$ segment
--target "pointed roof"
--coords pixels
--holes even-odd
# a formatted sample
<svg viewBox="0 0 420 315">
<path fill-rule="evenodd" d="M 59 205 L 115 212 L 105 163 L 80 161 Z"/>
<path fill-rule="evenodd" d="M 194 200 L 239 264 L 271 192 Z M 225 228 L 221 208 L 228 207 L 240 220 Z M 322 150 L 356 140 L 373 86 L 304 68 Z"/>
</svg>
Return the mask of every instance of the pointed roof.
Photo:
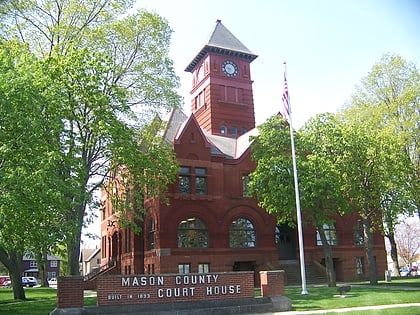
<svg viewBox="0 0 420 315">
<path fill-rule="evenodd" d="M 82 249 L 80 253 L 80 255 L 79 262 L 83 262 L 90 261 L 100 250 L 100 248 L 96 248 L 94 249 Z"/>
<path fill-rule="evenodd" d="M 221 20 L 217 20 L 216 25 L 214 29 L 209 38 L 200 51 L 194 58 L 186 68 L 184 71 L 191 72 L 200 61 L 207 53 L 211 52 L 223 55 L 237 57 L 249 60 L 251 62 L 258 57 L 253 53 L 232 34 L 221 22 Z"/>
</svg>

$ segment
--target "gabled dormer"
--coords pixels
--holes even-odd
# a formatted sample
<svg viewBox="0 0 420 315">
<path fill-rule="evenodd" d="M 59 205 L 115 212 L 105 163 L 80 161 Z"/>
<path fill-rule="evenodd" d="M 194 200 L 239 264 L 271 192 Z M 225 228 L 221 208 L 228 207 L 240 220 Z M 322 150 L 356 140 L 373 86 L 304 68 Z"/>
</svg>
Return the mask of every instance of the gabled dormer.
<svg viewBox="0 0 420 315">
<path fill-rule="evenodd" d="M 192 97 L 191 110 L 199 125 L 210 134 L 236 138 L 255 127 L 255 118 L 250 64 L 257 57 L 230 32 L 218 19 L 215 28 L 202 48 L 189 64 L 185 70 L 193 74 L 192 89 L 190 93 Z"/>
</svg>

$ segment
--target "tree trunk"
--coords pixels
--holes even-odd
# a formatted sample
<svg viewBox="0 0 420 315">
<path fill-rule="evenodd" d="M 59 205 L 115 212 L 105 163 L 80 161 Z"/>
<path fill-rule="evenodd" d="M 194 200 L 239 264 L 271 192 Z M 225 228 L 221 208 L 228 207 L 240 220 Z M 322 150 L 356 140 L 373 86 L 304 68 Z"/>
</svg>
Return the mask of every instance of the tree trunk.
<svg viewBox="0 0 420 315">
<path fill-rule="evenodd" d="M 336 277 L 334 269 L 332 253 L 332 249 L 325 235 L 325 230 L 324 232 L 323 226 L 317 226 L 323 246 L 325 258 L 325 262 L 327 275 L 328 286 L 331 287 L 335 287 L 336 285 Z"/>
<path fill-rule="evenodd" d="M 22 285 L 22 274 L 21 270 L 22 268 L 22 264 L 23 254 L 16 252 L 7 252 L 4 248 L 0 247 L 0 260 L 7 269 L 9 273 L 11 279 L 13 291 L 13 295 L 15 300 L 26 300 L 26 297 L 24 289 Z"/>
<path fill-rule="evenodd" d="M 47 251 L 43 249 L 43 253 L 39 253 L 36 258 L 37 258 L 38 271 L 38 275 L 41 280 L 41 286 L 44 287 L 49 287 L 49 285 L 47 279 L 47 275 L 46 273 L 48 261 L 47 255 Z"/>
<path fill-rule="evenodd" d="M 84 204 L 69 210 L 72 211 L 72 216 L 74 221 L 73 224 L 76 223 L 74 230 L 74 234 L 69 237 L 66 242 L 67 246 L 68 262 L 68 275 L 80 275 L 79 265 L 80 251 L 80 247 L 81 237 L 83 222 L 85 211 L 85 202 Z"/>
<path fill-rule="evenodd" d="M 394 234 L 390 232 L 390 233 L 386 235 L 390 243 L 391 248 L 390 255 L 391 253 L 391 258 L 393 262 L 393 270 L 392 274 L 395 276 L 400 276 L 400 273 L 399 268 L 400 270 L 398 259 L 397 247 Z"/>
<path fill-rule="evenodd" d="M 370 283 L 371 285 L 375 285 L 378 283 L 376 271 L 377 271 L 376 264 L 376 262 L 373 251 L 373 236 L 370 229 L 371 227 L 369 218 L 363 218 L 364 237 L 364 241 L 365 251 L 366 252 L 369 271 L 369 275 Z"/>
<path fill-rule="evenodd" d="M 79 261 L 81 233 L 78 233 L 78 235 L 74 235 L 73 238 L 70 238 L 67 243 L 68 263 L 68 274 L 71 275 L 80 275 L 79 265 Z"/>
</svg>

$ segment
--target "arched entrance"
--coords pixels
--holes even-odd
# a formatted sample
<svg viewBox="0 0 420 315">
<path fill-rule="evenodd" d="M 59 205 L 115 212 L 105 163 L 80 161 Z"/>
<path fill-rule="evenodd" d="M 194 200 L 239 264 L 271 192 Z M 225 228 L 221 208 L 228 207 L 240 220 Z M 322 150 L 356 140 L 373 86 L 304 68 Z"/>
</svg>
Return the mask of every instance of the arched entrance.
<svg viewBox="0 0 420 315">
<path fill-rule="evenodd" d="M 296 260 L 296 236 L 295 229 L 290 228 L 288 225 L 284 224 L 282 225 L 276 226 L 275 237 L 278 255 L 279 260 Z"/>
</svg>

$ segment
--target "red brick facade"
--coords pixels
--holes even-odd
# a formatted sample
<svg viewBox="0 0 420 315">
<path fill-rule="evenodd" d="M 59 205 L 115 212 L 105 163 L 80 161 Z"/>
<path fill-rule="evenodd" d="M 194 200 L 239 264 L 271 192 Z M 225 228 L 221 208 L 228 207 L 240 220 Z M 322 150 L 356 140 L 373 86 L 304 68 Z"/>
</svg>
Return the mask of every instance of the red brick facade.
<svg viewBox="0 0 420 315">
<path fill-rule="evenodd" d="M 247 197 L 246 186 L 247 175 L 255 169 L 255 163 L 251 160 L 250 137 L 256 133 L 250 64 L 257 57 L 244 46 L 218 21 L 212 39 L 197 55 L 186 70 L 191 72 L 193 77 L 192 96 L 192 115 L 188 117 L 180 111 L 174 111 L 170 117 L 165 135 L 167 141 L 171 141 L 181 168 L 178 180 L 168 188 L 169 205 L 151 199 L 145 202 L 147 214 L 139 224 L 143 230 L 139 236 L 118 227 L 112 214 L 111 206 L 104 193 L 103 198 L 105 209 L 102 219 L 102 262 L 115 261 L 121 274 L 156 274 L 225 272 L 236 271 L 253 271 L 257 276 L 255 286 L 259 285 L 259 272 L 278 269 L 282 260 L 299 260 L 296 230 L 276 225 L 276 218 L 257 205 L 257 201 Z M 368 277 L 368 268 L 363 246 L 354 244 L 354 229 L 358 216 L 350 216 L 337 218 L 335 227 L 337 244 L 332 248 L 338 282 Z M 316 231 L 314 227 L 304 226 L 305 265 L 321 264 L 324 256 L 322 247 L 317 245 Z M 376 233 L 374 241 L 378 276 L 382 276 L 386 266 L 384 240 L 380 233 Z M 223 68 L 227 61 L 236 65 L 235 70 Z"/>
</svg>

